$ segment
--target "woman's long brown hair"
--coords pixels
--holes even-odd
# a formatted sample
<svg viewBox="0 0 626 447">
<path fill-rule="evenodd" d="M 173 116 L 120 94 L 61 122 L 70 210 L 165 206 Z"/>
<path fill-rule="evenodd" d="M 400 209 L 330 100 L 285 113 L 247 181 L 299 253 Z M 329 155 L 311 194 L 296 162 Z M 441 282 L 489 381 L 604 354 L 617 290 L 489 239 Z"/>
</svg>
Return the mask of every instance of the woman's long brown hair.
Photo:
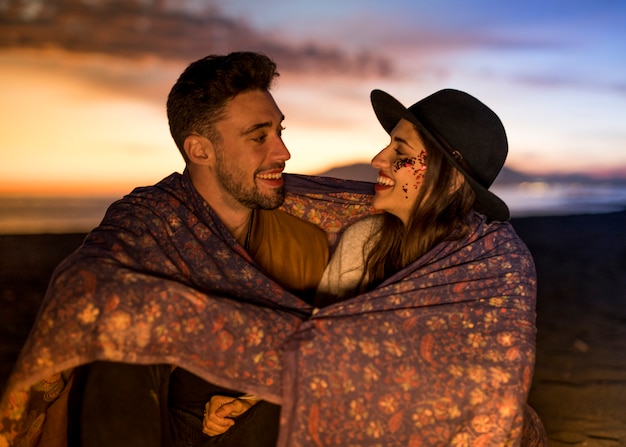
<svg viewBox="0 0 626 447">
<path fill-rule="evenodd" d="M 400 219 L 389 213 L 384 213 L 382 227 L 369 239 L 375 241 L 366 259 L 364 272 L 360 287 L 361 292 L 373 289 L 387 278 L 416 260 L 441 242 L 459 239 L 467 235 L 468 231 L 467 218 L 475 202 L 475 195 L 470 186 L 440 151 L 415 128 L 424 143 L 427 152 L 425 177 L 415 202 L 412 213 L 406 227 Z M 463 179 L 462 184 L 457 186 L 459 177 Z"/>
</svg>

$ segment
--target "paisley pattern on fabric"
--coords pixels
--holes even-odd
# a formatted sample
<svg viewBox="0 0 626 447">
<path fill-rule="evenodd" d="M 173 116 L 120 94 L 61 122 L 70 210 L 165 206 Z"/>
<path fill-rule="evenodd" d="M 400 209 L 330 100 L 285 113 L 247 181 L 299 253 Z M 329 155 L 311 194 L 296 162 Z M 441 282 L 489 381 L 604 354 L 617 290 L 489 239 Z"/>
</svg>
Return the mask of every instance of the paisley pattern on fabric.
<svg viewBox="0 0 626 447">
<path fill-rule="evenodd" d="M 286 446 L 343 445 L 520 445 L 526 396 L 531 383 L 534 358 L 535 279 L 532 258 L 509 224 L 489 224 L 477 216 L 475 231 L 467 240 L 437 248 L 372 292 L 318 311 L 262 274 L 192 186 L 187 174 L 173 174 L 154 186 L 137 189 L 110 207 L 100 226 L 87 237 L 82 246 L 56 269 L 36 322 L 4 391 L 0 405 L 0 446 L 37 446 L 47 410 L 69 381 L 73 367 L 98 359 L 140 364 L 167 363 L 178 365 L 213 383 L 251 393 L 283 406 L 279 444 Z M 372 213 L 373 184 L 309 176 L 286 175 L 287 197 L 283 209 L 326 230 L 332 248 L 346 226 Z"/>
<path fill-rule="evenodd" d="M 484 216 L 475 214 L 472 235 L 464 240 L 441 244 L 373 291 L 319 310 L 301 326 L 286 348 L 285 359 L 284 419 L 279 446 L 425 446 L 520 445 L 527 394 L 531 384 L 535 355 L 535 308 L 536 286 L 534 263 L 527 249 L 508 223 L 486 223 Z"/>
<path fill-rule="evenodd" d="M 283 289 L 259 270 L 194 188 L 188 174 L 173 174 L 154 186 L 139 188 L 110 206 L 101 224 L 87 236 L 82 246 L 56 269 L 36 322 L 7 384 L 0 405 L 0 445 L 36 445 L 47 409 L 54 400 L 46 389 L 62 390 L 73 367 L 98 359 L 142 364 L 171 363 L 184 368 L 218 385 L 258 395 L 271 402 L 282 403 L 282 350 L 285 343 L 312 310 L 308 304 Z M 287 196 L 283 209 L 306 220 L 311 220 L 328 231 L 331 239 L 346 225 L 371 213 L 370 204 L 373 188 L 372 184 L 286 174 Z"/>
</svg>

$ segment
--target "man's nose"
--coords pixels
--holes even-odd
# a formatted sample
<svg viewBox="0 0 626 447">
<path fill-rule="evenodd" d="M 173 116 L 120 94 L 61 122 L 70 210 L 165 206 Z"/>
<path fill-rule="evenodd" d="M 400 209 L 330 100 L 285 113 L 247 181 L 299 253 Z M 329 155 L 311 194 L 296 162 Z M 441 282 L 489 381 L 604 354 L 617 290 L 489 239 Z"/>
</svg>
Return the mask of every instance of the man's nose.
<svg viewBox="0 0 626 447">
<path fill-rule="evenodd" d="M 290 159 L 291 157 L 290 153 L 283 141 L 282 138 L 279 137 L 273 147 L 272 155 L 276 160 L 286 161 Z"/>
</svg>

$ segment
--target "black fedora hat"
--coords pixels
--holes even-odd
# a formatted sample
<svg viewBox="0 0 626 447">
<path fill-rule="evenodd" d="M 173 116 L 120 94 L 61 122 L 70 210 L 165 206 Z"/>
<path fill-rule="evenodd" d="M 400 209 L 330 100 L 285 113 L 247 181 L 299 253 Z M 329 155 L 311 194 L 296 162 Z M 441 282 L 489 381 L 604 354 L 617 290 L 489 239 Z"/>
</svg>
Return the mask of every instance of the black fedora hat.
<svg viewBox="0 0 626 447">
<path fill-rule="evenodd" d="M 445 89 L 436 92 L 407 108 L 386 92 L 379 90 L 371 91 L 371 100 L 374 111 L 383 128 L 390 134 L 401 118 L 405 119 L 417 126 L 423 137 L 432 141 L 464 176 L 473 189 L 476 195 L 475 209 L 494 220 L 507 221 L 510 216 L 508 207 L 501 199 L 488 190 L 504 165 L 508 151 L 508 145 L 505 130 L 499 118 L 490 108 L 474 97 L 462 91 L 451 89 Z"/>
</svg>

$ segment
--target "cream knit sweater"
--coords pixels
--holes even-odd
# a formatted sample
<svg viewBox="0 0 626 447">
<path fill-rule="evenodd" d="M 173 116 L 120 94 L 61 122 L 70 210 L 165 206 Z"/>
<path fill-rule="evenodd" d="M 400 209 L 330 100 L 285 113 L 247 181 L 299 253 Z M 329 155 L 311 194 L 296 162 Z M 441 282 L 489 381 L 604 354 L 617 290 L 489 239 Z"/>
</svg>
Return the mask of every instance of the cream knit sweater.
<svg viewBox="0 0 626 447">
<path fill-rule="evenodd" d="M 368 241 L 369 237 L 382 225 L 382 215 L 375 215 L 358 221 L 346 229 L 329 263 L 324 272 L 318 287 L 315 302 L 320 307 L 350 298 L 358 294 L 357 290 L 364 268 L 364 261 L 367 254 L 373 245 L 373 240 Z"/>
</svg>

